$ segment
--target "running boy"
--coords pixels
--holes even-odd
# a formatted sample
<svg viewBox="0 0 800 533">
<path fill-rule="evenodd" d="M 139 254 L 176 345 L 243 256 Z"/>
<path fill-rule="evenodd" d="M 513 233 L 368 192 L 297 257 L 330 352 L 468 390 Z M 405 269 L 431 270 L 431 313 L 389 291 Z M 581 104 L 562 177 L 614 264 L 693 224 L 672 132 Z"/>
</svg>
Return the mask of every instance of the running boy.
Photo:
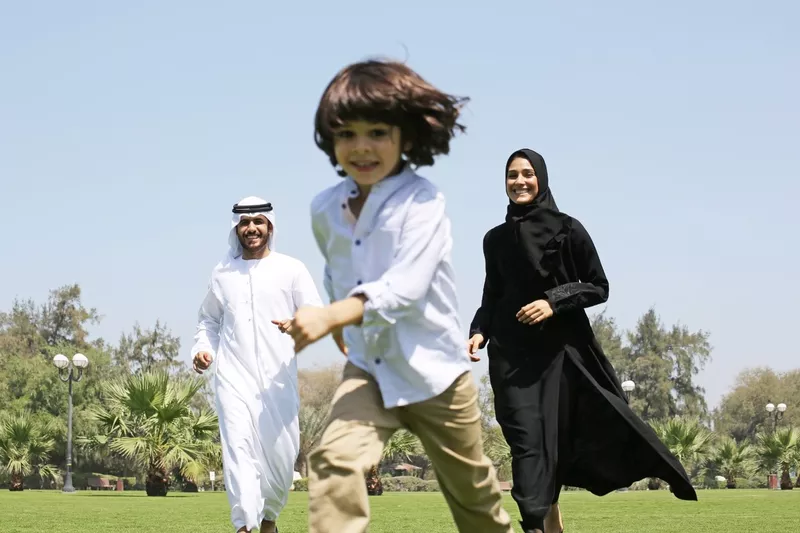
<svg viewBox="0 0 800 533">
<path fill-rule="evenodd" d="M 483 454 L 477 392 L 461 337 L 451 256 L 452 238 L 444 198 L 432 183 L 416 174 L 412 167 L 434 164 L 434 156 L 448 153 L 450 140 L 463 126 L 456 121 L 465 99 L 442 93 L 406 66 L 397 62 L 367 61 L 348 66 L 336 75 L 321 97 L 315 120 L 316 143 L 345 180 L 319 194 L 311 203 L 312 229 L 325 261 L 325 285 L 332 303 L 325 308 L 300 308 L 294 316 L 291 332 L 297 352 L 330 333 L 348 358 L 327 425 L 317 449 L 309 456 L 309 520 L 311 533 L 362 533 L 369 527 L 369 503 L 363 476 L 372 465 L 378 463 L 385 443 L 402 426 L 417 434 L 434 466 L 441 489 L 460 532 L 508 533 L 512 531 L 492 462 Z"/>
</svg>

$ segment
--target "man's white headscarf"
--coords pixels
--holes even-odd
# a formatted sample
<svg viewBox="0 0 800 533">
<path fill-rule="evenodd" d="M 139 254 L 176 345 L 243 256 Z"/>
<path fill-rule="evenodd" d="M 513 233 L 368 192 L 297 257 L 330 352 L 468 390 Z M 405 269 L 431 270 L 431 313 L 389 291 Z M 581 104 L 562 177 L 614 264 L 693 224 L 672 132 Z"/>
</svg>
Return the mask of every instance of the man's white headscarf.
<svg viewBox="0 0 800 533">
<path fill-rule="evenodd" d="M 243 199 L 233 206 L 232 212 L 231 227 L 229 238 L 230 254 L 235 258 L 243 255 L 243 249 L 239 240 L 237 232 L 237 227 L 240 221 L 243 216 L 254 217 L 262 214 L 273 226 L 267 241 L 267 245 L 270 251 L 275 251 L 274 244 L 276 227 L 275 222 L 275 217 L 272 205 L 262 198 L 251 196 Z"/>
</svg>

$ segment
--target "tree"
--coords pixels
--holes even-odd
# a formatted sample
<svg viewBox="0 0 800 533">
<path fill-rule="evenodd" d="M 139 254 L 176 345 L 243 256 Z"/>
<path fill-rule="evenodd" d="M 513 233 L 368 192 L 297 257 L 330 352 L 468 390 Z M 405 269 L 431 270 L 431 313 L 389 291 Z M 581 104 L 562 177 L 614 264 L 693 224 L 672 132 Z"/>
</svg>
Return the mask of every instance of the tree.
<svg viewBox="0 0 800 533">
<path fill-rule="evenodd" d="M 142 372 L 151 372 L 161 370 L 173 372 L 184 367 L 179 359 L 180 351 L 180 339 L 172 334 L 166 325 L 157 320 L 155 326 L 151 329 L 142 329 L 138 323 L 135 324 L 131 333 L 121 335 L 118 347 L 114 352 L 114 361 L 119 367 L 127 369 L 129 373 Z"/>
<path fill-rule="evenodd" d="M 88 332 L 85 324 L 97 324 L 101 320 L 95 308 L 86 309 L 81 302 L 81 290 L 78 284 L 73 284 L 51 291 L 49 299 L 41 308 L 39 328 L 41 335 L 50 346 L 66 343 L 80 347 L 88 347 Z"/>
<path fill-rule="evenodd" d="M 755 451 L 749 443 L 738 444 L 733 438 L 726 436 L 719 439 L 716 446 L 710 455 L 708 462 L 708 473 L 712 476 L 725 476 L 727 489 L 735 489 L 737 485 L 737 478 L 750 478 L 756 470 Z"/>
<path fill-rule="evenodd" d="M 665 329 L 652 307 L 638 321 L 634 330 L 627 333 L 627 344 L 623 344 L 623 338 L 614 321 L 603 314 L 593 317 L 595 333 L 609 360 L 623 379 L 632 379 L 636 384 L 636 391 L 630 398 L 631 408 L 645 420 L 655 420 L 678 416 L 692 416 L 705 419 L 708 411 L 704 396 L 704 390 L 694 382 L 694 378 L 710 359 L 711 347 L 708 341 L 709 334 L 703 331 L 691 332 L 685 326 L 673 325 L 671 329 Z"/>
<path fill-rule="evenodd" d="M 507 442 L 499 426 L 493 426 L 484 432 L 484 438 L 483 443 L 484 451 L 494 465 L 501 480 L 507 480 L 512 478 L 512 459 L 510 447 Z"/>
<path fill-rule="evenodd" d="M 800 370 L 778 373 L 766 367 L 756 367 L 742 371 L 737 377 L 733 388 L 724 396 L 714 414 L 715 429 L 719 432 L 732 435 L 737 441 L 755 441 L 757 434 L 774 430 L 773 423 L 765 408 L 769 400 L 776 404 L 780 402 L 786 403 L 789 407 L 781 419 L 781 425 L 796 426 L 800 424 Z"/>
<path fill-rule="evenodd" d="M 298 416 L 300 431 L 300 446 L 295 468 L 300 473 L 303 478 L 308 477 L 308 456 L 317 445 L 327 422 L 328 412 L 308 405 L 301 405 Z"/>
<path fill-rule="evenodd" d="M 22 356 L 47 355 L 47 347 L 70 346 L 81 352 L 93 345 L 100 347 L 103 341 L 89 343 L 87 326 L 98 323 L 100 318 L 95 309 L 88 309 L 81 303 L 81 288 L 77 285 L 67 285 L 51 291 L 47 302 L 38 307 L 32 300 L 15 300 L 12 305 L 12 310 L 7 313 L 0 313 L 0 362 L 11 354 Z"/>
<path fill-rule="evenodd" d="M 366 476 L 366 482 L 368 495 L 382 495 L 383 489 L 379 474 L 379 467 L 382 463 L 398 461 L 408 461 L 413 457 L 424 453 L 422 445 L 417 436 L 405 429 L 399 429 L 393 433 L 392 437 L 387 442 L 382 451 L 381 458 L 378 465 L 373 465 L 368 472 Z"/>
<path fill-rule="evenodd" d="M 10 491 L 24 491 L 24 478 L 36 472 L 42 480 L 47 479 L 55 480 L 59 478 L 57 467 L 49 463 L 49 458 L 55 446 L 55 440 L 53 436 L 56 430 L 48 424 L 35 417 L 30 413 L 25 413 L 21 415 L 3 416 L 0 420 L 0 471 L 9 475 L 11 479 Z"/>
<path fill-rule="evenodd" d="M 18 356 L 31 356 L 39 353 L 43 342 L 38 325 L 38 313 L 35 304 L 32 300 L 21 301 L 14 300 L 11 311 L 0 313 L 0 365 L 7 361 L 11 354 Z"/>
<path fill-rule="evenodd" d="M 792 427 L 779 428 L 774 432 L 761 433 L 757 437 L 757 452 L 760 468 L 767 474 L 780 470 L 780 486 L 782 490 L 791 490 L 793 487 L 790 476 L 790 469 L 797 467 L 798 453 L 800 446 L 800 432 Z"/>
<path fill-rule="evenodd" d="M 341 382 L 342 370 L 342 365 L 333 365 L 323 368 L 298 370 L 298 386 L 301 406 L 299 413 L 300 441 L 300 448 L 295 468 L 305 478 L 308 474 L 308 455 L 317 445 L 327 422 L 335 392 Z"/>
<path fill-rule="evenodd" d="M 478 396 L 478 405 L 481 415 L 481 427 L 485 434 L 491 427 L 496 426 L 496 415 L 494 403 L 494 394 L 491 386 L 489 374 L 481 376 L 479 381 Z"/>
<path fill-rule="evenodd" d="M 424 453 L 423 447 L 419 439 L 416 435 L 405 429 L 396 430 L 384 447 L 382 452 L 381 461 L 391 462 L 404 461 L 408 461 L 412 457 Z"/>
<path fill-rule="evenodd" d="M 481 414 L 481 425 L 484 451 L 493 463 L 501 479 L 511 479 L 511 455 L 510 448 L 506 441 L 501 429 L 497 423 L 494 402 L 494 395 L 488 375 L 483 375 L 480 380 L 478 401 Z"/>
<path fill-rule="evenodd" d="M 714 434 L 696 418 L 689 417 L 685 418 L 673 418 L 649 422 L 658 437 L 668 449 L 682 464 L 692 479 L 696 478 L 702 471 L 703 466 L 706 462 L 707 457 L 713 448 Z"/>
<path fill-rule="evenodd" d="M 146 491 L 149 496 L 165 496 L 168 488 L 170 471 L 178 469 L 183 477 L 193 481 L 201 475 L 219 454 L 217 441 L 218 419 L 212 411 L 193 412 L 190 407 L 193 396 L 201 389 L 203 383 L 198 379 L 177 379 L 163 371 L 135 374 L 108 384 L 105 388 L 107 406 L 97 406 L 90 412 L 103 430 L 102 434 L 82 438 L 83 443 L 90 442 L 97 446 L 107 446 L 112 451 L 132 460 L 147 472 Z"/>
<path fill-rule="evenodd" d="M 606 356 L 617 371 L 618 372 L 624 372 L 628 371 L 627 365 L 629 361 L 629 348 L 624 345 L 623 336 L 614 318 L 607 316 L 605 310 L 602 312 L 591 317 L 591 322 L 593 331 Z"/>
<path fill-rule="evenodd" d="M 96 310 L 86 308 L 81 301 L 81 289 L 76 285 L 69 285 L 50 292 L 47 302 L 41 306 L 30 300 L 15 300 L 9 312 L 0 313 L 0 404 L 2 411 L 8 414 L 30 413 L 54 429 L 55 448 L 50 461 L 63 466 L 65 459 L 67 388 L 58 378 L 58 373 L 52 365 L 52 358 L 57 353 L 71 355 L 81 351 L 89 358 L 90 366 L 84 372 L 84 378 L 74 391 L 74 427 L 77 434 L 91 432 L 94 424 L 86 415 L 84 406 L 102 402 L 100 384 L 117 376 L 119 371 L 112 366 L 109 349 L 101 339 L 88 341 L 88 327 L 100 319 Z M 77 449 L 73 465 L 79 465 L 86 457 Z"/>
</svg>

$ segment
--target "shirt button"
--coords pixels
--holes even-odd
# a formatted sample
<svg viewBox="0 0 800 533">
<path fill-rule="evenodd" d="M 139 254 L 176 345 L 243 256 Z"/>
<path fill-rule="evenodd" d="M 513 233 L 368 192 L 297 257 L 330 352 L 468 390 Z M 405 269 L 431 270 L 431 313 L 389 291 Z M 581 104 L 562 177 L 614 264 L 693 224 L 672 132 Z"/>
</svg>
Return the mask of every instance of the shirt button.
<svg viewBox="0 0 800 533">
<path fill-rule="evenodd" d="M 381 363 L 381 359 L 380 358 L 376 358 L 375 360 L 375 364 L 379 364 Z"/>
<path fill-rule="evenodd" d="M 342 206 L 341 207 L 342 209 L 346 209 L 346 204 L 344 203 L 340 205 Z"/>
<path fill-rule="evenodd" d="M 361 285 L 362 284 L 362 280 L 357 280 L 356 284 L 359 285 Z"/>
<path fill-rule="evenodd" d="M 355 245 L 358 246 L 361 244 L 361 241 L 357 239 L 355 242 Z"/>
</svg>

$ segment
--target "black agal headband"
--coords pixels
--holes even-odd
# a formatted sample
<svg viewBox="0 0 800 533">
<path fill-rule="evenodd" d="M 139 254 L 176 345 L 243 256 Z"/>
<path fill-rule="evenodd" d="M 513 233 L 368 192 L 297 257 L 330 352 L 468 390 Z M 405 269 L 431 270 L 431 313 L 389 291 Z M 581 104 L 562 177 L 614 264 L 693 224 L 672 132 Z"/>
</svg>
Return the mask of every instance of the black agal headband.
<svg viewBox="0 0 800 533">
<path fill-rule="evenodd" d="M 271 203 L 264 203 L 266 204 L 250 205 L 243 206 L 236 203 L 233 207 L 232 212 L 236 214 L 258 213 L 269 212 L 273 209 Z"/>
</svg>

